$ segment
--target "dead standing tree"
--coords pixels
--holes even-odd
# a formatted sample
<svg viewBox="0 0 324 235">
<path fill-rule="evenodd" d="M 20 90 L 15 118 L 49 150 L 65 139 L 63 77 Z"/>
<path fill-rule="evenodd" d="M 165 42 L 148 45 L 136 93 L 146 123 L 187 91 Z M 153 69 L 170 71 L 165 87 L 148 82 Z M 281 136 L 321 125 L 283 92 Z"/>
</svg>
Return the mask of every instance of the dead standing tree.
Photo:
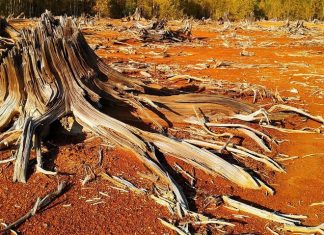
<svg viewBox="0 0 324 235">
<path fill-rule="evenodd" d="M 261 109 L 255 104 L 249 104 L 233 98 L 207 92 L 214 88 L 211 84 L 205 93 L 186 93 L 180 90 L 172 90 L 164 88 L 153 88 L 137 79 L 127 77 L 107 66 L 91 49 L 75 23 L 71 18 L 62 17 L 57 19 L 47 12 L 42 16 L 35 29 L 23 29 L 19 34 L 6 23 L 1 29 L 1 45 L 5 51 L 1 54 L 0 93 L 0 149 L 17 144 L 13 181 L 26 182 L 26 176 L 31 149 L 35 147 L 37 158 L 37 171 L 47 174 L 57 174 L 44 169 L 41 148 L 41 141 L 49 125 L 67 115 L 73 115 L 76 121 L 88 131 L 96 134 L 107 140 L 132 152 L 174 192 L 174 200 L 184 210 L 189 209 L 185 195 L 156 155 L 156 151 L 173 156 L 211 175 L 220 175 L 242 187 L 255 190 L 262 189 L 273 192 L 266 184 L 255 175 L 252 175 L 242 168 L 226 161 L 210 150 L 225 151 L 260 162 L 272 170 L 283 172 L 281 166 L 264 154 L 228 142 L 214 141 L 220 136 L 227 136 L 229 133 L 217 134 L 210 130 L 213 126 L 239 130 L 254 140 L 266 152 L 271 152 L 271 137 L 254 128 L 250 127 L 248 123 L 264 120 L 270 125 L 272 120 L 282 120 L 290 116 L 285 111 L 296 113 L 324 124 L 323 117 L 313 116 L 301 110 L 284 105 L 276 105 L 268 110 Z M 145 131 L 116 119 L 100 111 L 95 107 L 103 99 L 115 105 L 127 105 L 137 111 L 139 118 L 145 119 L 149 118 L 158 131 L 154 132 Z M 205 131 L 204 139 L 200 139 L 194 134 L 185 139 L 179 139 L 165 134 L 165 128 L 175 122 L 200 127 Z M 216 124 L 211 122 L 215 113 L 227 118 L 234 118 L 244 123 L 241 124 Z"/>
</svg>

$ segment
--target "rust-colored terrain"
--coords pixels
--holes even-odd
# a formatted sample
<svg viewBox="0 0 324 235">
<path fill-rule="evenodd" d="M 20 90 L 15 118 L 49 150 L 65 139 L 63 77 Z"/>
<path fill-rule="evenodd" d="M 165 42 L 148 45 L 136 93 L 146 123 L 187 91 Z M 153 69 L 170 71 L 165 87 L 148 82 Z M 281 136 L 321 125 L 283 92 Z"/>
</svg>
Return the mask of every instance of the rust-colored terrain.
<svg viewBox="0 0 324 235">
<path fill-rule="evenodd" d="M 153 83 L 177 87 L 186 86 L 190 89 L 196 89 L 194 81 L 185 79 L 174 81 L 167 79 L 176 75 L 189 75 L 200 78 L 261 85 L 283 97 L 289 97 L 289 104 L 306 110 L 314 115 L 324 116 L 324 24 L 305 24 L 311 31 L 304 34 L 291 34 L 280 28 L 284 23 L 272 22 L 261 22 L 246 26 L 234 25 L 227 29 L 214 23 L 194 23 L 192 42 L 170 43 L 153 42 L 144 43 L 134 39 L 134 35 L 126 30 L 132 23 L 123 23 L 118 20 L 102 20 L 82 29 L 86 39 L 96 50 L 97 54 L 113 67 L 135 78 L 150 77 Z M 58 124 L 53 126 L 50 132 L 51 139 L 44 144 L 48 153 L 46 163 L 48 168 L 55 168 L 61 173 L 57 176 L 48 176 L 32 172 L 27 184 L 12 183 L 13 164 L 0 165 L 0 223 L 10 224 L 31 209 L 37 197 L 43 196 L 54 189 L 59 181 L 66 180 L 71 184 L 67 191 L 42 212 L 37 214 L 20 226 L 18 230 L 24 234 L 174 234 L 174 232 L 161 224 L 158 218 L 173 218 L 167 208 L 157 204 L 149 196 L 117 190 L 108 182 L 99 177 L 84 186 L 80 183 L 85 177 L 84 167 L 89 165 L 96 175 L 105 172 L 128 180 L 138 187 L 150 189 L 153 183 L 144 176 L 150 173 L 132 154 L 121 149 L 109 146 L 98 138 L 85 135 L 71 136 L 65 134 Z M 223 232 L 212 225 L 193 226 L 190 230 L 202 234 L 271 234 L 267 228 L 275 230 L 279 225 L 244 213 L 233 211 L 217 205 L 210 195 L 232 195 L 272 210 L 290 214 L 302 214 L 309 217 L 303 223 L 314 227 L 324 222 L 324 205 L 310 205 L 324 201 L 324 134 L 290 134 L 269 130 L 280 142 L 273 157 L 284 167 L 287 173 L 272 173 L 248 162 L 276 192 L 274 196 L 266 195 L 265 192 L 241 189 L 220 177 L 211 177 L 170 156 L 166 157 L 168 165 L 173 167 L 175 162 L 197 179 L 194 188 L 188 186 L 189 178 L 185 175 L 174 171 L 174 177 L 184 189 L 190 200 L 190 206 L 196 211 L 214 218 L 223 218 L 234 222 L 236 226 Z M 299 129 L 306 126 L 319 127 L 315 122 L 298 120 L 290 128 Z M 116 117 L 137 126 L 137 122 L 124 116 L 123 112 L 109 111 Z M 98 152 L 103 149 L 103 163 L 98 167 Z M 11 156 L 10 150 L 0 154 L 0 159 L 5 159 Z M 24 27 L 32 22 L 12 24 L 17 27 Z M 171 27 L 179 28 L 180 22 L 169 22 Z M 253 97 L 241 97 L 251 101 Z"/>
</svg>

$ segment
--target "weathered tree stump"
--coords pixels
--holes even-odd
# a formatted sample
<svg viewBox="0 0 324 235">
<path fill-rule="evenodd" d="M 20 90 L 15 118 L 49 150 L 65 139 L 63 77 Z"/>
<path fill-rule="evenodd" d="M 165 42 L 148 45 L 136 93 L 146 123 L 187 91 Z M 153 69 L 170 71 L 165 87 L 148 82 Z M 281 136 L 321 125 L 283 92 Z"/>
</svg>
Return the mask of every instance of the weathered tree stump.
<svg viewBox="0 0 324 235">
<path fill-rule="evenodd" d="M 141 25 L 136 23 L 135 27 L 138 31 L 139 37 L 142 40 L 146 42 L 157 42 L 161 41 L 168 42 L 180 42 L 189 41 L 192 39 L 192 35 L 191 30 L 192 32 L 192 25 L 189 20 L 186 20 L 182 28 L 175 30 L 170 29 L 166 28 L 167 22 L 168 21 L 161 19 L 163 20 L 157 20 L 150 25 L 146 26 Z"/>
</svg>

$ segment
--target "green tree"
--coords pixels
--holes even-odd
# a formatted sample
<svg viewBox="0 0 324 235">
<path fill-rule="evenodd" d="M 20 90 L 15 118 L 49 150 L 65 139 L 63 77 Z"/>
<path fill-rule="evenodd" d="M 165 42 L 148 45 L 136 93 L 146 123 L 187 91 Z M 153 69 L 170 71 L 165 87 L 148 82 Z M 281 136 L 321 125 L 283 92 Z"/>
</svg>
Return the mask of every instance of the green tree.
<svg viewBox="0 0 324 235">
<path fill-rule="evenodd" d="M 158 10 L 158 14 L 157 16 L 161 18 L 179 18 L 183 16 L 183 10 L 181 7 L 181 0 L 154 0 L 154 4 Z"/>
<path fill-rule="evenodd" d="M 257 4 L 256 0 L 234 0 L 230 2 L 229 11 L 230 13 L 234 19 L 242 19 L 247 17 L 251 15 L 250 14 L 254 12 L 257 6 Z"/>
<path fill-rule="evenodd" d="M 322 0 L 311 0 L 309 6 L 309 19 L 324 19 L 324 1 Z"/>
<path fill-rule="evenodd" d="M 64 14 L 71 15 L 80 15 L 83 13 L 99 13 L 104 16 L 108 16 L 116 18 L 123 17 L 134 12 L 138 6 L 146 18 L 157 16 L 161 18 L 180 18 L 186 16 L 197 18 L 207 18 L 211 17 L 215 19 L 222 17 L 226 13 L 230 13 L 233 19 L 239 20 L 250 16 L 252 11 L 256 16 L 264 18 L 291 19 L 301 19 L 310 20 L 315 19 L 324 20 L 324 0 L 0 0 L 0 14 L 6 16 L 10 14 L 18 15 L 23 11 L 27 17 L 38 16 L 47 9 L 52 11 L 56 15 L 60 15 Z"/>
<path fill-rule="evenodd" d="M 100 17 L 103 16 L 108 16 L 108 1 L 106 0 L 97 0 L 95 5 L 93 9 L 94 9 L 94 11 L 98 13 Z"/>
<path fill-rule="evenodd" d="M 229 5 L 227 1 L 225 0 L 217 0 L 215 1 L 211 0 L 212 3 L 211 4 L 213 12 L 212 15 L 214 19 L 220 19 L 218 18 L 225 16 L 223 15 L 229 12 Z"/>
</svg>

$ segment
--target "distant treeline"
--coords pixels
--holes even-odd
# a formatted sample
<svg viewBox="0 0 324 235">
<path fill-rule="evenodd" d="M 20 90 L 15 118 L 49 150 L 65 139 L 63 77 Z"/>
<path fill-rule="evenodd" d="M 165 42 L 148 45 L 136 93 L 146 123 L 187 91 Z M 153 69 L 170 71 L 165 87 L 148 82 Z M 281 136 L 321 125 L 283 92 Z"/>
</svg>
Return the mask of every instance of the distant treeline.
<svg viewBox="0 0 324 235">
<path fill-rule="evenodd" d="M 0 0 L 0 15 L 7 16 L 12 14 L 16 17 L 22 13 L 27 17 L 37 17 L 41 15 L 46 9 L 50 10 L 56 15 L 61 15 L 65 14 L 70 15 L 80 15 L 83 13 L 95 13 L 92 11 L 95 4 L 97 0 Z"/>
<path fill-rule="evenodd" d="M 324 20 L 324 0 L 0 0 L 0 14 L 6 16 L 13 13 L 16 17 L 23 11 L 27 17 L 38 16 L 46 9 L 51 10 L 54 14 L 59 15 L 65 14 L 72 15 L 80 15 L 84 13 L 94 14 L 98 13 L 103 16 L 107 16 L 115 18 L 120 18 L 133 13 L 137 7 L 140 9 L 144 17 L 149 18 L 155 17 L 166 18 L 173 18 L 192 17 L 200 19 L 203 18 L 209 18 L 218 19 L 225 16 L 232 20 L 237 20 L 249 17 L 254 17 L 258 19 L 298 19 L 311 20 L 315 19 Z"/>
</svg>

